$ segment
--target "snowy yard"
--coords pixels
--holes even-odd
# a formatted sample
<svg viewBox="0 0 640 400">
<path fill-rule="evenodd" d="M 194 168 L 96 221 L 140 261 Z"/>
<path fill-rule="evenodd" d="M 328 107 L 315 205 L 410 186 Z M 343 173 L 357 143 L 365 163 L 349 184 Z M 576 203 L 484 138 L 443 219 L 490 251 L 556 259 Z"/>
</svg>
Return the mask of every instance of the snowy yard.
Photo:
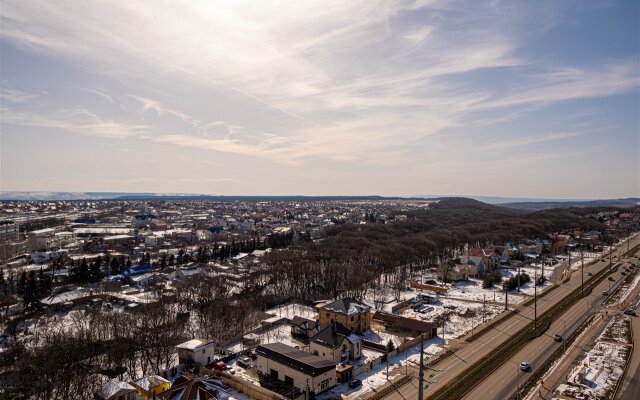
<svg viewBox="0 0 640 400">
<path fill-rule="evenodd" d="M 389 374 L 387 378 L 387 363 L 382 363 L 376 366 L 369 372 L 355 377 L 362 380 L 362 385 L 351 390 L 346 383 L 341 384 L 317 397 L 318 400 L 329 399 L 333 398 L 342 394 L 344 399 L 355 399 L 364 394 L 369 393 L 380 387 L 386 383 L 387 379 L 392 380 L 411 371 L 406 368 L 407 361 L 410 365 L 417 365 L 419 362 L 420 345 L 419 344 L 389 359 Z M 437 354 L 442 348 L 442 338 L 436 337 L 429 340 L 424 341 L 424 354 L 425 360 L 430 356 Z"/>
</svg>

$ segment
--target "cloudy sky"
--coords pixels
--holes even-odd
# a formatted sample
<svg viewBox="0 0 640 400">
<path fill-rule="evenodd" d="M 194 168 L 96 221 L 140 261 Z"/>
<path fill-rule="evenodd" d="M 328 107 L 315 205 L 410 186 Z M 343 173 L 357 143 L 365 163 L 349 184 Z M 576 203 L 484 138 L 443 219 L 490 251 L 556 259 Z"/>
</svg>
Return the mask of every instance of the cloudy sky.
<svg viewBox="0 0 640 400">
<path fill-rule="evenodd" d="M 4 0 L 0 8 L 1 72 L 1 190 L 189 192 L 219 194 L 370 194 L 393 195 L 438 194 L 573 198 L 603 198 L 640 196 L 640 10 L 638 1 L 344 1 L 94 1 Z"/>
</svg>

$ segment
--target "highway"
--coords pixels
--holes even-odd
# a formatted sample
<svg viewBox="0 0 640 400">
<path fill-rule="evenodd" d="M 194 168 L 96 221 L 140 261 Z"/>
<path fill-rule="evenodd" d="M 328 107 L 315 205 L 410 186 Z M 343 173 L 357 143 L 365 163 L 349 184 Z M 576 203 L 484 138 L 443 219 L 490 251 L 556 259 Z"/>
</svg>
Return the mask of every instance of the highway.
<svg viewBox="0 0 640 400">
<path fill-rule="evenodd" d="M 492 352 L 500 351 L 500 346 L 512 336 L 532 322 L 534 318 L 534 309 L 533 304 L 527 306 L 516 306 L 519 311 L 498 326 L 490 330 L 471 343 L 463 342 L 455 351 L 453 355 L 430 367 L 445 370 L 436 376 L 437 383 L 431 383 L 425 391 L 425 397 L 428 397 L 442 386 L 458 379 L 458 375 L 482 358 Z M 548 310 L 575 289 L 581 285 L 581 274 L 579 269 L 573 273 L 568 282 L 561 284 L 554 290 L 538 301 L 538 316 Z M 386 397 L 392 399 L 417 399 L 418 382 L 415 378 L 409 383 L 399 388 Z M 608 256 L 605 261 L 597 261 L 589 265 L 585 264 L 584 271 L 585 283 L 592 277 L 587 276 L 589 272 L 594 274 L 610 266 Z M 599 300 L 592 296 L 579 302 L 581 308 L 573 312 L 580 315 L 580 310 L 584 313 L 596 305 L 590 303 Z M 552 339 L 544 336 L 549 342 L 538 342 L 539 350 L 549 354 L 553 348 L 559 346 Z M 627 251 L 628 245 L 624 243 L 614 250 L 612 256 L 619 256 Z M 567 320 L 566 330 L 574 329 L 577 325 L 571 322 L 573 318 L 568 314 L 562 317 Z M 640 235 L 636 235 L 628 246 L 632 248 L 640 243 Z M 548 332 L 552 332 L 557 329 L 560 333 L 565 326 L 558 326 L 558 320 Z M 417 376 L 419 368 L 413 367 L 408 370 L 410 375 Z M 513 384 L 515 389 L 517 385 L 517 374 L 511 370 Z M 476 397 L 474 398 L 503 398 L 503 397 Z M 594 290 L 593 295 L 596 296 L 599 292 Z M 537 362 L 533 358 L 530 362 Z"/>
<path fill-rule="evenodd" d="M 546 333 L 530 342 L 504 364 L 486 378 L 463 398 L 470 399 L 486 398 L 499 399 L 506 399 L 513 395 L 520 384 L 524 382 L 533 371 L 550 357 L 554 351 L 564 345 L 553 340 L 553 334 L 559 334 L 566 337 L 576 329 L 590 314 L 597 313 L 596 320 L 605 318 L 604 311 L 600 314 L 599 306 L 605 298 L 603 291 L 610 292 L 626 278 L 619 271 L 612 274 L 616 282 L 614 283 L 606 279 L 594 287 L 590 295 L 580 300 L 553 322 Z M 519 365 L 523 360 L 532 364 L 533 369 L 527 372 L 520 371 Z M 636 254 L 640 255 L 640 251 Z"/>
</svg>

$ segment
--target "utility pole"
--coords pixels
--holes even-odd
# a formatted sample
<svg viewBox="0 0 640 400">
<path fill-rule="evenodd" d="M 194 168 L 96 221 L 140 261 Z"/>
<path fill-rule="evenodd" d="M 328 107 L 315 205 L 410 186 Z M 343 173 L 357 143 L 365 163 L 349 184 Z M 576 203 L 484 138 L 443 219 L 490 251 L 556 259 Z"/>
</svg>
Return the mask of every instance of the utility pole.
<svg viewBox="0 0 640 400">
<path fill-rule="evenodd" d="M 534 271 L 534 331 L 538 330 L 537 329 L 537 275 L 535 269 Z"/>
<path fill-rule="evenodd" d="M 505 284 L 504 290 L 505 288 L 505 310 L 508 310 L 508 292 L 507 288 L 508 289 L 506 285 Z"/>
<path fill-rule="evenodd" d="M 584 294 L 584 257 L 583 248 L 581 245 L 581 294 Z"/>
<path fill-rule="evenodd" d="M 483 294 L 483 325 L 485 321 L 486 307 L 486 303 L 485 294 Z"/>
<path fill-rule="evenodd" d="M 419 400 L 423 400 L 424 398 L 424 391 L 423 387 L 424 383 L 423 384 L 424 376 L 424 370 L 423 357 L 424 345 L 423 334 L 421 334 L 420 337 L 420 353 L 419 376 L 418 399 Z M 444 339 L 444 329 L 443 331 L 443 341 Z"/>
</svg>

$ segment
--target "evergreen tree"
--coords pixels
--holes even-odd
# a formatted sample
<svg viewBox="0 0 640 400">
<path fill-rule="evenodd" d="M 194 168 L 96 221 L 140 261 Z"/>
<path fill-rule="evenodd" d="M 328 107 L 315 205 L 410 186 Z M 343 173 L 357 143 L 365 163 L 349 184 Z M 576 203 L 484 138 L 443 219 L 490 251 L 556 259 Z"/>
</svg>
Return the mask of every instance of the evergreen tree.
<svg viewBox="0 0 640 400">
<path fill-rule="evenodd" d="M 395 350 L 395 346 L 391 339 L 390 338 L 386 346 L 387 348 L 387 352 L 393 352 L 391 351 Z"/>
</svg>

